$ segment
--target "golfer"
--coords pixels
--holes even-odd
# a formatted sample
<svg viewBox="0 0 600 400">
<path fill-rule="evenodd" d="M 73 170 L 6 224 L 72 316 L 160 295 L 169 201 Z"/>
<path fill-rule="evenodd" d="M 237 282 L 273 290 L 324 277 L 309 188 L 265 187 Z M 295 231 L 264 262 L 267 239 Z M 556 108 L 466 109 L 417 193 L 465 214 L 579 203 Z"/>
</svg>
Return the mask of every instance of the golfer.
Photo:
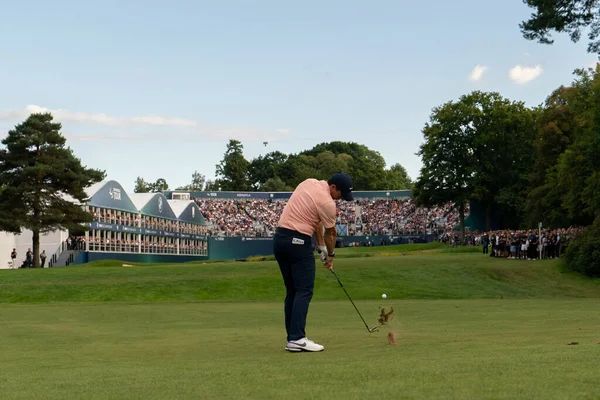
<svg viewBox="0 0 600 400">
<path fill-rule="evenodd" d="M 288 201 L 281 215 L 274 236 L 274 254 L 280 268 L 286 290 L 284 307 L 287 336 L 286 350 L 291 352 L 310 351 L 322 351 L 324 347 L 308 339 L 305 332 L 306 320 L 309 306 L 313 293 L 316 269 L 311 240 L 315 236 L 321 261 L 328 268 L 332 269 L 336 237 L 336 205 L 334 200 L 341 199 L 352 202 L 352 180 L 347 173 L 336 173 L 327 181 L 309 178 L 298 185 Z"/>
</svg>

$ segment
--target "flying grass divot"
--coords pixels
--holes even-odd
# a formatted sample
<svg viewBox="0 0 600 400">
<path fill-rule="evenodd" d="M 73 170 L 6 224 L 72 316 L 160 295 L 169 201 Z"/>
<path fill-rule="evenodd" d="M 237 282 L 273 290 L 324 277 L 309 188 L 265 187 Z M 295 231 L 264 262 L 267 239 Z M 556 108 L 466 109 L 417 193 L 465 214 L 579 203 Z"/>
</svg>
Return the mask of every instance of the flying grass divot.
<svg viewBox="0 0 600 400">
<path fill-rule="evenodd" d="M 380 308 L 380 312 L 378 317 L 379 327 L 387 326 L 391 329 L 394 329 L 391 327 L 393 320 L 393 315 L 394 311 L 391 305 L 389 311 L 388 311 L 383 307 Z M 390 330 L 387 335 L 388 344 L 395 345 L 397 344 L 396 333 L 392 330 Z M 383 294 L 382 299 L 386 299 L 388 295 Z"/>
</svg>

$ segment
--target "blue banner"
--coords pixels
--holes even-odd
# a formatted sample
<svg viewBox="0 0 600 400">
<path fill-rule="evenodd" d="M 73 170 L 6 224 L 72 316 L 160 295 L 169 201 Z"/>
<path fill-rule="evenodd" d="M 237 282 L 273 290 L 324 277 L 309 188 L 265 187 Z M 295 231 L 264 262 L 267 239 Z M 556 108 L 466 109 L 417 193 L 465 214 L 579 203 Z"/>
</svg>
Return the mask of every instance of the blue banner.
<svg viewBox="0 0 600 400">
<path fill-rule="evenodd" d="M 188 193 L 193 197 L 199 199 L 275 199 L 289 199 L 292 193 L 293 192 L 221 192 L 217 191 L 213 192 L 176 191 L 179 193 Z M 354 191 L 353 194 L 355 199 L 382 198 L 407 198 L 411 196 L 411 190 L 392 190 L 388 191 Z M 166 198 L 171 199 L 173 191 L 163 191 Z"/>
</svg>

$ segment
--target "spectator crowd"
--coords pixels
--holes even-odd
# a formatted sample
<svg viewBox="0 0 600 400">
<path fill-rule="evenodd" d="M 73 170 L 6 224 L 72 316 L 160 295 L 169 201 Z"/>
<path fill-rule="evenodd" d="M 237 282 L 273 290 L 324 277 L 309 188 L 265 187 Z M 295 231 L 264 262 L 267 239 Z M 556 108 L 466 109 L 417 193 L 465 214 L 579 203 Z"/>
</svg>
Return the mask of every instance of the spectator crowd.
<svg viewBox="0 0 600 400">
<path fill-rule="evenodd" d="M 413 199 L 384 199 L 358 199 L 352 202 L 338 201 L 336 223 L 347 224 L 347 234 L 354 236 L 437 234 L 440 241 L 455 246 L 479 246 L 483 254 L 495 257 L 524 260 L 536 260 L 540 258 L 558 258 L 564 253 L 573 237 L 582 231 L 582 227 L 573 227 L 566 229 L 543 229 L 540 237 L 539 230 L 506 230 L 487 232 L 466 232 L 464 243 L 460 239 L 460 232 L 453 229 L 459 224 L 459 212 L 452 202 L 440 207 L 425 208 L 416 206 Z M 195 199 L 210 226 L 208 234 L 216 236 L 272 236 L 286 201 L 278 199 L 247 199 L 241 200 Z M 465 218 L 469 215 L 470 210 L 467 204 L 465 211 Z"/>
<path fill-rule="evenodd" d="M 464 242 L 461 242 L 460 233 L 455 231 L 449 231 L 440 235 L 440 241 L 453 246 L 480 246 L 483 254 L 495 257 L 523 260 L 551 259 L 560 257 L 566 251 L 571 240 L 582 231 L 584 227 L 572 227 L 565 229 L 554 229 L 530 230 L 504 230 L 488 232 L 465 232 Z"/>
<path fill-rule="evenodd" d="M 417 207 L 411 198 L 405 199 L 359 199 L 352 202 L 338 201 L 337 223 L 347 225 L 347 234 L 352 235 L 390 235 L 439 233 L 450 229 L 458 224 L 458 213 L 451 203 L 441 207 L 427 208 Z M 209 225 L 209 235 L 216 236 L 272 236 L 287 200 L 273 199 L 245 199 L 241 200 L 233 199 L 195 199 L 205 219 Z M 465 215 L 469 212 L 468 206 Z"/>
</svg>

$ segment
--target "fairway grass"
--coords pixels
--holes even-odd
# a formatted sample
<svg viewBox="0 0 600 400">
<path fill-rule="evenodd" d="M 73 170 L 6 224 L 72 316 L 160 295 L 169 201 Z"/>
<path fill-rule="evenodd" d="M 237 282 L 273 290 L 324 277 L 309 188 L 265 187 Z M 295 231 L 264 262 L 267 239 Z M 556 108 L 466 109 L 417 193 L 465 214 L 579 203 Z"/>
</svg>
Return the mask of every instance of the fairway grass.
<svg viewBox="0 0 600 400">
<path fill-rule="evenodd" d="M 600 392 L 596 374 L 600 363 L 600 282 L 562 271 L 558 260 L 532 261 L 497 259 L 436 244 L 345 249 L 346 256 L 336 260 L 336 272 L 371 327 L 376 324 L 381 305 L 394 308 L 393 324 L 370 335 L 332 274 L 317 263 L 316 288 L 308 319 L 307 336 L 326 347 L 324 353 L 286 353 L 283 304 L 284 290 L 277 264 L 273 261 L 200 263 L 122 267 L 120 262 L 110 261 L 65 268 L 0 271 L 0 399 L 450 399 L 598 399 Z M 397 335 L 398 345 L 386 344 L 389 330 Z"/>
<path fill-rule="evenodd" d="M 387 345 L 386 329 L 369 335 L 348 301 L 314 302 L 309 313 L 308 336 L 327 347 L 323 353 L 290 354 L 283 350 L 285 343 L 281 305 L 276 303 L 187 303 L 153 304 L 5 305 L 0 307 L 2 368 L 0 387 L 3 399 L 185 399 L 190 398 L 251 399 L 363 399 L 367 398 L 398 399 L 596 399 L 598 395 L 597 372 L 600 335 L 597 299 L 551 300 L 385 300 L 396 309 L 393 328 L 398 338 L 398 345 Z M 369 320 L 374 321 L 380 302 L 361 302 L 357 303 Z"/>
</svg>

